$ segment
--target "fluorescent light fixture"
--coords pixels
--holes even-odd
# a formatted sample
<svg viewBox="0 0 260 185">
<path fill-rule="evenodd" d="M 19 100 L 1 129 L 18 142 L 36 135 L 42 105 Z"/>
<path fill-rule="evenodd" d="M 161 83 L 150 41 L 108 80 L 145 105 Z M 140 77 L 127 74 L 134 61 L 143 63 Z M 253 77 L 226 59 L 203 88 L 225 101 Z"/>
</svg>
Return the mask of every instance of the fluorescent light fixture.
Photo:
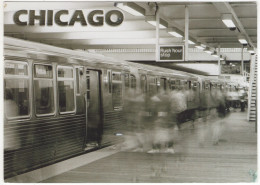
<svg viewBox="0 0 260 185">
<path fill-rule="evenodd" d="M 122 3 L 115 3 L 114 6 L 123 10 L 135 16 L 144 16 L 145 14 L 145 9 L 136 4 L 132 2 L 126 2 Z"/>
<path fill-rule="evenodd" d="M 195 44 L 196 40 L 195 42 L 193 39 L 188 39 L 188 43 L 191 44 Z M 185 42 L 185 38 L 183 38 L 183 42 Z"/>
<path fill-rule="evenodd" d="M 195 47 L 202 50 L 205 48 L 199 45 L 196 45 Z"/>
<path fill-rule="evenodd" d="M 145 21 L 149 23 L 154 26 L 156 26 L 156 17 L 154 16 L 146 16 Z M 165 20 L 161 19 L 160 18 L 159 27 L 159 28 L 163 29 L 161 28 L 167 28 L 168 26 L 168 24 Z"/>
<path fill-rule="evenodd" d="M 206 47 L 203 51 L 209 54 L 213 53 L 210 49 L 209 47 Z"/>
<path fill-rule="evenodd" d="M 168 33 L 174 36 L 179 38 L 182 37 L 183 37 L 183 33 L 179 30 L 176 28 L 168 28 L 167 31 Z"/>
<path fill-rule="evenodd" d="M 248 43 L 246 39 L 243 35 L 240 35 L 238 38 L 239 42 L 242 44 L 247 44 Z"/>
<path fill-rule="evenodd" d="M 190 40 L 188 40 L 188 43 L 190 44 L 194 44 L 196 43 Z"/>
<path fill-rule="evenodd" d="M 247 51 L 252 54 L 256 53 L 255 52 L 253 47 L 247 47 Z"/>
<path fill-rule="evenodd" d="M 204 50 L 202 49 L 205 49 L 202 44 L 198 42 L 195 46 L 196 48 Z"/>
<path fill-rule="evenodd" d="M 214 57 L 218 57 L 218 55 L 216 51 L 214 51 L 211 55 Z"/>
<path fill-rule="evenodd" d="M 232 14 L 222 14 L 222 20 L 225 25 L 229 28 L 235 28 L 236 27 L 233 21 L 232 20 Z"/>
</svg>

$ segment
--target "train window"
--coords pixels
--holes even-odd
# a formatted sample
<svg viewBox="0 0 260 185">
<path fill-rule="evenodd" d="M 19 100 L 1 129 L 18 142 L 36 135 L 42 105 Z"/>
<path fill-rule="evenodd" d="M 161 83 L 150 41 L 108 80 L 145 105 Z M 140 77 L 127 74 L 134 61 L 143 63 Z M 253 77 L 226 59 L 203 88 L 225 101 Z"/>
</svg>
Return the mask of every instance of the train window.
<svg viewBox="0 0 260 185">
<path fill-rule="evenodd" d="M 136 77 L 135 76 L 131 74 L 130 77 L 130 86 L 132 89 L 136 89 Z"/>
<path fill-rule="evenodd" d="M 143 93 L 146 93 L 147 91 L 147 80 L 145 75 L 141 75 L 141 89 Z"/>
<path fill-rule="evenodd" d="M 122 107 L 122 88 L 121 73 L 112 73 L 112 97 L 113 109 L 116 110 L 120 110 Z"/>
<path fill-rule="evenodd" d="M 59 67 L 58 70 L 58 77 L 67 78 L 73 78 L 73 68 L 71 67 Z"/>
<path fill-rule="evenodd" d="M 175 90 L 176 88 L 175 84 L 175 80 L 171 79 L 170 82 L 170 88 L 171 90 Z"/>
<path fill-rule="evenodd" d="M 150 76 L 149 79 L 149 94 L 150 96 L 154 96 L 157 92 L 157 78 L 152 76 Z"/>
<path fill-rule="evenodd" d="M 49 114 L 54 113 L 55 108 L 54 107 L 54 97 L 53 78 L 53 69 L 51 65 L 34 64 L 34 84 L 35 104 L 36 115 L 43 114 Z"/>
<path fill-rule="evenodd" d="M 211 89 L 208 87 L 210 87 L 209 83 L 205 82 L 204 83 L 204 89 L 209 89 L 207 90 Z"/>
<path fill-rule="evenodd" d="M 74 88 L 73 69 L 72 67 L 58 66 L 58 85 L 59 109 L 61 113 L 65 113 L 72 112 L 75 110 L 75 103 Z"/>
<path fill-rule="evenodd" d="M 124 74 L 125 79 L 124 77 L 125 84 L 125 88 L 126 90 L 130 87 L 130 83 L 129 74 Z"/>
<path fill-rule="evenodd" d="M 34 67 L 34 77 L 39 78 L 52 78 L 52 66 L 48 65 L 35 64 Z"/>
<path fill-rule="evenodd" d="M 165 92 L 167 88 L 166 86 L 167 86 L 166 82 L 167 82 L 166 78 L 161 78 L 160 81 L 160 87 L 162 88 L 159 88 Z"/>
<path fill-rule="evenodd" d="M 5 65 L 5 74 L 8 75 L 12 75 L 27 76 L 28 74 L 28 68 L 26 63 L 17 62 L 19 63 L 13 62 L 6 62 Z"/>
<path fill-rule="evenodd" d="M 29 83 L 28 68 L 27 63 L 23 62 L 7 62 L 6 60 L 5 65 L 4 87 L 5 90 L 4 95 L 4 102 L 5 114 L 7 118 L 26 117 L 29 115 Z"/>
</svg>

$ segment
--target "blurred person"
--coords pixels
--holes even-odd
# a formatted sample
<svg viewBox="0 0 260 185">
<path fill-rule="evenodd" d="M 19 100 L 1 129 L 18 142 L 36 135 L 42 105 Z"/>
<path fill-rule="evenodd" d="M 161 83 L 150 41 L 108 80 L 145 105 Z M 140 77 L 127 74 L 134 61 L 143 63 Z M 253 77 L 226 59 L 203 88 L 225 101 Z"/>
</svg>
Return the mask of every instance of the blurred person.
<svg viewBox="0 0 260 185">
<path fill-rule="evenodd" d="M 135 148 L 135 151 L 142 151 L 143 149 L 143 145 L 144 141 L 143 136 L 144 129 L 142 123 L 145 112 L 144 110 L 145 108 L 145 101 L 144 96 L 141 92 L 133 90 L 134 89 L 128 89 L 126 92 L 124 102 L 124 113 L 126 120 L 126 127 L 122 128 L 122 129 L 126 130 L 126 133 L 124 137 L 125 139 L 124 143 L 122 144 L 122 148 L 125 149 L 130 149 Z"/>
<path fill-rule="evenodd" d="M 174 124 L 170 119 L 170 114 L 169 114 L 171 110 L 170 107 L 169 94 L 165 92 L 162 92 L 157 95 L 160 100 L 157 105 L 158 105 L 158 109 L 157 107 L 158 112 L 157 117 L 154 123 L 154 133 L 153 146 L 154 152 L 161 152 L 174 153 L 173 144 L 173 130 Z"/>
<path fill-rule="evenodd" d="M 148 103 L 148 104 L 150 115 L 149 123 L 148 121 L 147 124 L 145 128 L 146 130 L 147 145 L 148 147 L 152 147 L 152 150 L 149 150 L 148 153 L 156 153 L 160 152 L 161 144 L 163 144 L 159 141 L 164 138 L 161 138 L 160 136 L 161 129 L 159 128 L 162 123 L 163 125 L 163 122 L 159 119 L 158 118 L 158 114 L 161 101 L 161 100 L 158 95 L 159 94 L 156 94 L 149 98 Z M 148 146 L 149 145 L 151 146 Z"/>
<path fill-rule="evenodd" d="M 218 91 L 217 90 L 216 95 L 217 108 L 218 120 L 215 122 L 214 122 L 212 127 L 213 131 L 213 136 L 212 134 L 213 140 L 213 144 L 216 145 L 219 143 L 219 140 L 221 136 L 224 124 L 223 118 L 224 119 L 226 115 L 225 100 L 225 98 L 222 92 Z"/>
<path fill-rule="evenodd" d="M 183 117 L 182 113 L 187 109 L 187 101 L 185 93 L 185 90 L 180 87 L 178 91 L 172 91 L 172 93 L 170 95 L 171 108 L 171 112 L 173 119 L 175 122 L 178 128 L 179 130 L 180 128 L 182 120 L 183 122 Z"/>
</svg>

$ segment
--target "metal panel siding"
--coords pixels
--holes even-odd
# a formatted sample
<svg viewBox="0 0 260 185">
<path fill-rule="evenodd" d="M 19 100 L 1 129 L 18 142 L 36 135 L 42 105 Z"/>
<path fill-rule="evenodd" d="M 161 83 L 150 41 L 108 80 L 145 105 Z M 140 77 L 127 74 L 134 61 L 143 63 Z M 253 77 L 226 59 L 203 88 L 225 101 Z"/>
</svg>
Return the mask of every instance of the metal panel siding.
<svg viewBox="0 0 260 185">
<path fill-rule="evenodd" d="M 9 151 L 5 151 L 4 162 L 5 178 L 7 178 L 26 171 L 29 171 L 38 167 L 51 164 L 57 161 L 74 155 L 83 152 L 85 137 L 85 115 L 84 114 L 80 115 L 63 115 L 59 117 L 51 117 L 41 118 L 37 120 L 31 120 L 15 122 L 6 123 L 12 125 L 12 126 L 4 130 L 6 136 L 10 138 L 13 137 L 12 130 L 18 131 L 17 139 L 13 138 L 9 141 L 12 142 L 22 141 L 19 147 L 18 143 L 19 148 L 15 150 Z"/>
<path fill-rule="evenodd" d="M 121 142 L 123 138 L 114 134 L 119 133 L 123 133 L 124 131 L 124 127 L 126 120 L 125 122 L 124 116 L 122 111 L 112 111 L 108 112 L 105 112 L 104 117 L 104 127 L 102 143 L 104 145 L 115 144 Z"/>
</svg>

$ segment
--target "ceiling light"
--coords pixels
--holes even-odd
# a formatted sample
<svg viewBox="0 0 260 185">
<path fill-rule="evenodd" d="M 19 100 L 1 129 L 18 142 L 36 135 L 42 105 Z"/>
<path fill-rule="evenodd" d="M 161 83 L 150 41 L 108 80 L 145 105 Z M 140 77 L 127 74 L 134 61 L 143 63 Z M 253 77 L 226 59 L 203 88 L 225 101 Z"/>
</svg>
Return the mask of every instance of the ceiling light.
<svg viewBox="0 0 260 185">
<path fill-rule="evenodd" d="M 119 8 L 135 16 L 144 16 L 145 14 L 145 9 L 132 2 L 125 2 L 123 3 L 115 3 L 115 7 Z"/>
<path fill-rule="evenodd" d="M 190 38 L 189 40 L 188 38 L 188 43 L 191 44 L 195 44 L 196 41 L 195 40 Z M 185 42 L 185 38 L 183 38 L 184 43 Z"/>
<path fill-rule="evenodd" d="M 202 43 L 197 43 L 195 46 L 196 48 L 204 50 L 202 49 L 204 49 L 203 45 L 200 44 Z"/>
<path fill-rule="evenodd" d="M 210 49 L 209 47 L 206 47 L 203 51 L 209 54 L 213 53 Z"/>
<path fill-rule="evenodd" d="M 232 20 L 232 14 L 223 14 L 222 16 L 222 20 L 225 25 L 229 28 L 235 28 L 236 27 L 233 21 Z"/>
<path fill-rule="evenodd" d="M 243 35 L 240 35 L 238 38 L 239 42 L 242 44 L 247 44 L 248 43 L 246 39 Z"/>
<path fill-rule="evenodd" d="M 214 57 L 218 57 L 218 55 L 216 51 L 214 51 L 211 55 Z"/>
<path fill-rule="evenodd" d="M 174 36 L 179 38 L 182 37 L 183 37 L 183 33 L 179 30 L 176 28 L 168 28 L 167 31 L 168 33 Z"/>
<path fill-rule="evenodd" d="M 146 16 L 145 21 L 149 23 L 154 26 L 156 26 L 156 17 L 154 16 Z M 161 28 L 167 28 L 168 26 L 168 24 L 165 20 L 161 19 L 160 18 L 159 27 L 159 28 L 163 29 Z"/>
<path fill-rule="evenodd" d="M 254 54 L 255 52 L 253 47 L 248 47 L 247 50 L 249 53 Z"/>
</svg>

